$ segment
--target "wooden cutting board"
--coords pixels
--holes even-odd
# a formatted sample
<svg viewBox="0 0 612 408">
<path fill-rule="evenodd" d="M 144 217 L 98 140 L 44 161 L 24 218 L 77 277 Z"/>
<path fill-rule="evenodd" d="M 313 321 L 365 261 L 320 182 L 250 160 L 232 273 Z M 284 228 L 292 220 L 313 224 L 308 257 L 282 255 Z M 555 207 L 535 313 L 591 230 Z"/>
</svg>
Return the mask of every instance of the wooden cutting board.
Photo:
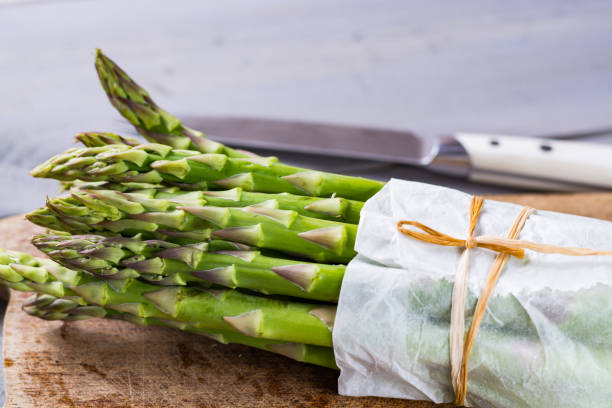
<svg viewBox="0 0 612 408">
<path fill-rule="evenodd" d="M 432 403 L 375 398 L 350 398 L 337 395 L 337 372 L 296 362 L 274 354 L 237 345 L 222 345 L 200 336 L 159 327 L 143 328 L 124 322 L 95 319 L 71 323 L 47 322 L 26 315 L 19 309 L 25 294 L 12 292 L 4 324 L 3 351 L 7 401 L 6 407 L 40 406 L 45 407 L 284 407 L 404 407 L 416 408 L 437 407 Z M 588 193 L 569 195 L 507 195 L 494 198 L 532 206 L 541 209 L 553 210 L 612 220 L 612 193 Z M 41 230 L 28 224 L 20 216 L 0 220 L 0 246 L 36 254 L 37 250 L 29 244 L 29 236 Z"/>
</svg>

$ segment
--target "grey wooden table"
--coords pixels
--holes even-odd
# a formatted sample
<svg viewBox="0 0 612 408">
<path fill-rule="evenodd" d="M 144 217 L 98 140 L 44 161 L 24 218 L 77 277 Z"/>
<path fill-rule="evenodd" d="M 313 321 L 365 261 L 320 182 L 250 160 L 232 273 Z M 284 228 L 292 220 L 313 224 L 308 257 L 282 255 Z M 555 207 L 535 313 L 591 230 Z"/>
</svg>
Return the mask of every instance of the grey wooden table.
<svg viewBox="0 0 612 408">
<path fill-rule="evenodd" d="M 92 66 L 95 47 L 100 47 L 146 87 L 163 107 L 177 115 L 228 115 L 314 121 L 413 130 L 429 134 L 461 130 L 534 135 L 612 127 L 612 3 L 608 1 L 475 1 L 451 2 L 314 0 L 239 2 L 195 1 L 168 2 L 154 1 L 0 1 L 0 172 L 0 186 L 6 195 L 0 202 L 0 216 L 31 210 L 56 192 L 56 182 L 30 179 L 26 172 L 36 164 L 72 144 L 71 135 L 82 130 L 130 131 L 103 96 Z M 480 192 L 508 191 L 432 176 L 421 170 L 345 160 L 334 160 L 291 154 L 278 154 L 282 159 L 302 165 L 386 179 L 390 176 L 424 180 Z"/>
</svg>

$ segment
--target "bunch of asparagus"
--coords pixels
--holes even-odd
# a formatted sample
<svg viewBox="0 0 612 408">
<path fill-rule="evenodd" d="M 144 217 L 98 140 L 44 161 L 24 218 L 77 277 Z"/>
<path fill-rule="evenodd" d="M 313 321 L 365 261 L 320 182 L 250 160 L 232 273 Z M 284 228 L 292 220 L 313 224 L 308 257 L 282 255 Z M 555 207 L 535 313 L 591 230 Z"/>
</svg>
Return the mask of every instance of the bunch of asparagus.
<svg viewBox="0 0 612 408">
<path fill-rule="evenodd" d="M 23 308 L 27 313 L 48 320 L 73 320 L 93 318 L 119 319 L 142 325 L 160 325 L 201 334 L 226 343 L 239 343 L 286 355 L 296 360 L 336 368 L 331 346 L 335 312 L 346 264 L 355 256 L 354 245 L 362 203 L 383 187 L 381 182 L 298 168 L 211 141 L 200 132 L 183 126 L 180 120 L 159 107 L 125 72 L 98 50 L 95 65 L 103 87 L 113 105 L 149 143 L 111 133 L 85 132 L 75 137 L 85 147 L 71 149 L 34 168 L 32 175 L 60 180 L 68 194 L 48 200 L 45 206 L 27 215 L 28 220 L 53 231 L 33 238 L 33 244 L 52 259 L 40 259 L 12 251 L 0 252 L 0 283 L 20 291 L 36 292 Z M 611 372 L 611 294 L 605 288 L 595 287 L 577 293 L 534 293 L 538 307 L 556 323 L 560 336 L 575 341 L 579 350 L 600 362 Z M 540 357 L 539 331 L 516 297 L 492 296 L 478 338 L 496 346 L 496 350 L 474 349 L 474 356 L 501 370 L 511 384 L 521 384 L 522 362 Z M 448 379 L 448 336 L 452 282 L 416 278 L 406 305 L 418 320 L 402 323 L 420 334 L 400 347 L 418 347 L 424 367 L 423 381 Z M 542 388 L 524 391 L 519 402 L 514 393 L 492 384 L 489 375 L 470 375 L 469 386 L 472 397 L 484 405 L 533 406 L 543 398 Z M 477 295 L 469 292 L 465 315 L 471 316 Z M 566 379 L 553 375 L 550 384 L 566 384 Z"/>
<path fill-rule="evenodd" d="M 108 318 L 125 320 L 142 325 L 162 325 L 205 335 L 223 342 L 239 343 L 279 353 L 304 362 L 335 368 L 331 339 L 335 310 L 346 265 L 355 256 L 354 243 L 362 203 L 384 186 L 381 182 L 283 165 L 275 157 L 262 157 L 213 142 L 200 132 L 183 126 L 180 120 L 157 106 L 146 91 L 98 50 L 95 65 L 103 87 L 112 103 L 148 142 L 110 133 L 85 131 L 75 137 L 84 147 L 71 149 L 34 168 L 32 176 L 59 179 L 67 193 L 47 200 L 45 206 L 27 215 L 27 219 L 52 231 L 32 239 L 33 244 L 52 259 L 40 259 L 16 252 L 0 252 L 0 282 L 16 290 L 36 293 L 23 307 L 27 313 L 48 320 L 76 320 L 88 318 Z"/>
<path fill-rule="evenodd" d="M 297 360 L 335 368 L 331 340 L 331 328 L 333 324 L 334 306 L 318 304 L 293 302 L 246 294 L 235 290 L 205 289 L 153 285 L 136 279 L 125 279 L 121 281 L 108 281 L 90 274 L 66 268 L 48 259 L 39 259 L 26 254 L 13 251 L 1 251 L 0 256 L 0 275 L 3 284 L 15 290 L 33 292 L 39 294 L 23 306 L 29 314 L 50 320 L 77 320 L 98 317 L 118 318 L 143 325 L 162 325 L 202 334 L 224 343 L 240 343 L 282 354 Z"/>
</svg>

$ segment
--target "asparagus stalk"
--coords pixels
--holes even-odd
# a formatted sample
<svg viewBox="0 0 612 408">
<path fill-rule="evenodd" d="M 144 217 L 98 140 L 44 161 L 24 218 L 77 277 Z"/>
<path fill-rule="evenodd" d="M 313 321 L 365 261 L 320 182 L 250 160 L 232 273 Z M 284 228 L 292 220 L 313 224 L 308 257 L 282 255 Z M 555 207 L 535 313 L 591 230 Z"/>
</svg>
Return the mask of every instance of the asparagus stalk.
<svg viewBox="0 0 612 408">
<path fill-rule="evenodd" d="M 84 320 L 94 318 L 106 318 L 122 320 L 142 326 L 162 326 L 190 332 L 205 336 L 224 344 L 240 344 L 284 355 L 297 361 L 318 365 L 330 368 L 337 369 L 332 348 L 316 346 L 297 343 L 289 343 L 266 339 L 254 338 L 230 331 L 202 329 L 192 325 L 176 321 L 149 317 L 141 317 L 107 308 L 82 303 L 74 300 L 56 297 L 44 294 L 35 294 L 23 304 L 24 311 L 30 315 L 46 320 L 60 320 L 67 321 Z"/>
<path fill-rule="evenodd" d="M 64 187 L 64 190 L 69 191 L 72 189 L 88 191 L 86 190 L 110 190 L 128 193 L 135 193 L 149 195 L 153 194 L 157 191 L 173 191 L 177 193 L 181 191 L 178 187 L 169 187 L 165 185 L 153 183 L 127 182 L 122 183 L 104 182 L 89 182 L 78 180 L 61 182 Z M 183 191 L 186 193 L 190 191 Z"/>
<path fill-rule="evenodd" d="M 332 345 L 331 335 L 336 307 L 331 305 L 293 302 L 246 294 L 235 290 L 210 289 L 204 290 L 192 288 L 170 286 L 161 288 L 134 278 L 128 274 L 121 280 L 106 281 L 92 275 L 66 268 L 48 259 L 38 259 L 22 253 L 7 251 L 0 254 L 0 273 L 1 283 L 18 290 L 36 291 L 58 297 L 80 297 L 87 303 L 137 315 L 144 318 L 151 317 L 182 322 L 204 329 L 233 331 L 251 337 L 328 347 Z"/>
<path fill-rule="evenodd" d="M 33 238 L 33 244 L 61 265 L 69 268 L 83 270 L 102 277 L 111 278 L 115 275 L 123 276 L 127 270 L 152 283 L 166 285 L 186 285 L 191 282 L 215 284 L 231 288 L 241 287 L 267 294 L 275 294 L 324 301 L 337 301 L 345 269 L 344 265 L 332 265 L 303 262 L 265 256 L 258 251 L 217 249 L 220 244 L 212 243 L 202 243 L 194 245 L 180 246 L 165 242 L 141 240 L 134 238 L 113 238 L 91 235 L 41 235 Z"/>
<path fill-rule="evenodd" d="M 355 256 L 354 245 L 357 225 L 307 217 L 295 211 L 274 208 L 278 202 L 269 200 L 255 205 L 239 208 L 198 205 L 206 201 L 201 197 L 206 193 L 196 192 L 175 195 L 167 199 L 151 199 L 140 194 L 127 194 L 109 190 L 74 193 L 71 197 L 48 200 L 47 209 L 38 210 L 25 216 L 32 222 L 49 228 L 76 233 L 88 233 L 97 231 L 130 234 L 142 233 L 160 239 L 168 239 L 180 242 L 195 242 L 207 240 L 212 237 L 295 254 L 322 262 L 333 262 L 346 263 Z M 223 204 L 223 198 L 207 196 Z"/>
<path fill-rule="evenodd" d="M 207 138 L 202 132 L 183 126 L 180 120 L 159 107 L 151 98 L 147 91 L 142 88 L 111 60 L 103 54 L 98 48 L 96 52 L 95 67 L 102 85 L 112 105 L 148 140 L 169 145 L 175 148 L 197 150 L 207 153 L 220 153 L 232 157 L 252 157 L 251 153 L 230 148 Z"/>
<path fill-rule="evenodd" d="M 96 53 L 96 61 L 95 65 L 102 85 L 110 101 L 127 120 L 134 125 L 139 133 L 152 142 L 168 145 L 176 149 L 196 150 L 205 153 L 218 153 L 237 158 L 251 158 L 255 156 L 251 153 L 240 150 L 235 150 L 206 138 L 202 132 L 183 126 L 180 120 L 157 106 L 148 93 L 134 81 L 115 63 L 107 57 L 98 49 Z M 318 182 L 319 172 L 308 172 L 310 173 L 287 179 L 299 189 L 303 190 L 312 184 Z M 99 146 L 103 143 L 122 143 L 123 139 L 120 135 L 93 143 L 85 138 L 80 139 L 86 146 Z M 364 183 L 368 182 L 371 188 L 380 189 L 382 183 L 361 179 Z M 305 190 L 308 195 L 322 195 Z M 244 176 L 239 179 L 229 182 L 243 182 Z M 133 139 L 129 139 L 126 144 L 133 145 Z M 260 191 L 267 191 L 260 188 L 254 188 Z M 303 168 L 293 170 L 306 171 Z M 287 169 L 293 169 L 288 166 L 283 166 Z M 370 197 L 363 196 L 362 200 Z M 94 136 L 89 133 L 90 139 Z M 290 171 L 291 175 L 296 172 Z"/>
<path fill-rule="evenodd" d="M 205 245 L 189 246 L 170 248 L 171 244 L 161 245 L 170 249 L 160 251 L 158 242 L 122 239 L 120 244 L 113 238 L 74 236 L 44 236 L 33 240 L 36 246 L 65 266 L 79 268 L 106 276 L 120 271 L 122 262 L 116 259 L 127 259 L 126 267 L 131 267 L 155 282 L 181 284 L 200 281 L 198 277 L 193 277 L 194 271 L 207 271 L 194 273 L 206 281 L 230 287 L 241 287 L 271 293 L 328 301 L 337 299 L 345 267 L 317 264 L 308 264 L 268 257 L 249 251 L 229 251 L 240 259 L 225 256 L 226 250 L 219 251 L 224 255 L 211 257 Z M 530 304 L 555 324 L 560 334 L 595 348 L 609 348 L 612 337 L 610 290 L 600 285 L 569 292 L 545 290 L 538 292 Z M 498 295 L 491 298 L 482 326 L 488 329 L 535 339 L 539 336 L 538 330 L 522 302 L 512 295 Z M 442 323 L 450 323 L 450 302 L 453 284 L 445 279 L 439 280 L 422 279 L 413 281 L 407 305 L 414 313 Z M 466 302 L 466 316 L 474 307 L 478 297 L 469 290 Z M 296 284 L 280 288 L 275 284 L 286 284 L 285 279 Z M 244 270 L 245 280 L 241 279 Z M 155 274 L 147 275 L 151 270 Z"/>
<path fill-rule="evenodd" d="M 362 178 L 346 176 L 294 167 L 282 164 L 274 157 L 232 158 L 222 154 L 208 153 L 204 154 L 194 151 L 173 149 L 165 145 L 151 144 L 132 146 L 115 144 L 89 148 L 74 148 L 54 157 L 32 170 L 31 174 L 36 177 L 54 178 L 63 181 L 79 179 L 89 181 L 134 182 L 197 184 L 204 182 L 212 188 L 221 189 L 240 187 L 246 191 L 257 191 L 267 193 L 290 193 L 300 195 L 323 197 L 339 196 L 344 198 L 365 201 L 381 189 L 384 183 Z"/>
<path fill-rule="evenodd" d="M 261 204 L 267 207 L 295 211 L 302 215 L 310 217 L 344 222 L 354 224 L 358 224 L 363 201 L 349 200 L 338 197 L 326 198 L 300 196 L 287 193 L 273 194 L 243 191 L 240 187 L 222 191 L 208 191 L 190 192 L 181 190 L 177 187 L 165 187 L 160 185 L 147 183 L 97 183 L 78 183 L 73 186 L 72 194 L 89 195 L 90 200 L 112 202 L 125 200 L 139 202 L 144 209 L 173 208 L 174 204 L 209 205 L 223 207 L 244 207 Z M 166 200 L 157 202 L 149 201 L 154 199 Z M 143 196 L 149 199 L 144 201 Z M 132 194 L 137 194 L 136 198 Z"/>
</svg>

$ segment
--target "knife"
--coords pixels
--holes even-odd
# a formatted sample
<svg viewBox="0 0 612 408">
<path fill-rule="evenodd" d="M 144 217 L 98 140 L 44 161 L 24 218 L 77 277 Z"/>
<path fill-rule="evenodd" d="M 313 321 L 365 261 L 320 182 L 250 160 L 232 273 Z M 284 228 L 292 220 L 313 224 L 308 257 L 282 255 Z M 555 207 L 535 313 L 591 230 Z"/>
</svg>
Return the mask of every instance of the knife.
<svg viewBox="0 0 612 408">
<path fill-rule="evenodd" d="M 563 191 L 573 191 L 612 188 L 612 145 L 546 138 L 470 133 L 457 133 L 431 138 L 424 137 L 408 131 L 389 130 L 325 124 L 261 119 L 193 116 L 185 118 L 184 123 L 191 127 L 205 130 L 207 135 L 213 139 L 233 146 L 296 152 L 361 159 L 425 167 L 431 171 L 466 178 L 472 181 L 535 189 Z"/>
</svg>

